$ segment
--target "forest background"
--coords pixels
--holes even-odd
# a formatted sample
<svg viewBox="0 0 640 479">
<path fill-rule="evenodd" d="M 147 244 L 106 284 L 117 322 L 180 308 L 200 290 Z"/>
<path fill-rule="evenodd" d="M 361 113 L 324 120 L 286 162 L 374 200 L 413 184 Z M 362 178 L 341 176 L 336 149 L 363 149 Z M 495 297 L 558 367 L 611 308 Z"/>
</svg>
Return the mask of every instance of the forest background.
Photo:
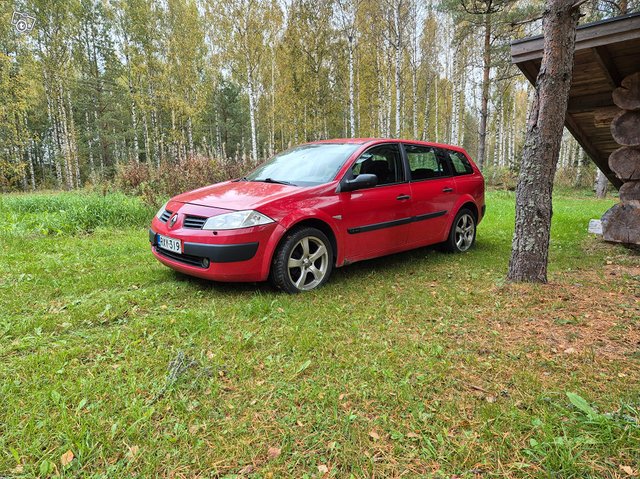
<svg viewBox="0 0 640 479">
<path fill-rule="evenodd" d="M 515 39 L 539 33 L 543 2 L 536 0 L 210 0 L 21 0 L 0 3 L 0 191 L 94 187 L 120 189 L 145 196 L 152 204 L 161 196 L 235 176 L 277 152 L 302 142 L 337 137 L 400 137 L 463 145 L 477 161 L 491 185 L 514 188 L 524 136 L 530 86 L 510 61 L 509 44 Z M 598 176 L 596 169 L 573 138 L 565 130 L 556 181 L 566 186 L 591 187 Z M 583 8 L 585 23 L 640 10 L 640 0 L 590 0 Z"/>
</svg>

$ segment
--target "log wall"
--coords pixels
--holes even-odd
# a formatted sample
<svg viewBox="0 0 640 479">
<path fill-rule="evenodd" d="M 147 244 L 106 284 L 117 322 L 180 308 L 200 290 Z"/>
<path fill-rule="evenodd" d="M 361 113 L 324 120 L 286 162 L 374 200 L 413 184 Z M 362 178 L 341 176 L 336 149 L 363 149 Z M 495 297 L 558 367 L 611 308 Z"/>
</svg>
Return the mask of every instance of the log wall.
<svg viewBox="0 0 640 479">
<path fill-rule="evenodd" d="M 611 154 L 609 158 L 609 167 L 623 183 L 620 192 L 620 203 L 615 205 L 602 216 L 603 238 L 609 241 L 640 245 L 640 71 L 627 76 L 623 79 L 620 86 L 614 90 L 612 95 L 614 103 L 621 109 L 611 123 L 611 133 L 616 142 L 622 146 Z"/>
</svg>

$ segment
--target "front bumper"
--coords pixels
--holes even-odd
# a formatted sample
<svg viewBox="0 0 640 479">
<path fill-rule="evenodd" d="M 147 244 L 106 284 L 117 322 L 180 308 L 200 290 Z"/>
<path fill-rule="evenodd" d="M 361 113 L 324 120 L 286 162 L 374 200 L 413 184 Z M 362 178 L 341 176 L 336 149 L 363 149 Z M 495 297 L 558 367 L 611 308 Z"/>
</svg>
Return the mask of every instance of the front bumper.
<svg viewBox="0 0 640 479">
<path fill-rule="evenodd" d="M 257 251 L 259 246 L 259 242 L 253 242 L 238 244 L 210 244 L 191 242 L 183 242 L 183 252 L 186 257 L 193 257 L 210 260 L 207 262 L 221 263 L 227 263 L 250 260 L 255 257 Z M 159 254 L 179 260 L 180 255 L 165 253 L 171 253 L 162 249 L 157 246 L 157 234 L 151 229 L 149 229 L 149 241 L 156 249 Z"/>
<path fill-rule="evenodd" d="M 210 208 L 195 205 L 175 203 L 170 202 L 168 207 L 179 217 L 173 226 L 154 217 L 148 234 L 152 252 L 158 261 L 173 269 L 189 275 L 211 280 L 225 282 L 252 282 L 263 281 L 268 278 L 272 255 L 285 229 L 276 223 L 236 230 L 227 230 L 213 231 L 190 228 L 185 226 L 184 221 L 185 215 L 209 216 Z M 157 244 L 157 234 L 180 240 L 183 247 L 182 254 L 178 254 L 159 248 Z"/>
</svg>

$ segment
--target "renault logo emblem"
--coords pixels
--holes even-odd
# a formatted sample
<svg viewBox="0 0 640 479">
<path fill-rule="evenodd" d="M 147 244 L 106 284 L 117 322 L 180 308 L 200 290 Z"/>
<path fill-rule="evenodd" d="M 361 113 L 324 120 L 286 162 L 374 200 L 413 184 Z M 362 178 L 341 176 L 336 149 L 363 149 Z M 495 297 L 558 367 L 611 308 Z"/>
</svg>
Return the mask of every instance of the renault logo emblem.
<svg viewBox="0 0 640 479">
<path fill-rule="evenodd" d="M 177 221 L 178 217 L 178 215 L 176 212 L 171 218 L 169 223 L 169 227 L 173 227 Z"/>
</svg>

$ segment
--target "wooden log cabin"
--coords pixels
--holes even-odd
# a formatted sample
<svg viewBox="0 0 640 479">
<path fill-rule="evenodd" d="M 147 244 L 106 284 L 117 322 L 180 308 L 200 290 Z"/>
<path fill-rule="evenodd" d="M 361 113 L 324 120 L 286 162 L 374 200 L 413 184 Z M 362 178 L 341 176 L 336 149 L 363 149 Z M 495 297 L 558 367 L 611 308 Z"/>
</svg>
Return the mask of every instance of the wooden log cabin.
<svg viewBox="0 0 640 479">
<path fill-rule="evenodd" d="M 640 12 L 579 26 L 576 35 L 576 47 L 573 76 L 569 96 L 565 125 L 592 160 L 616 188 L 621 189 L 621 201 L 602 216 L 603 236 L 605 240 L 640 245 Z M 512 60 L 533 85 L 539 72 L 543 53 L 543 36 L 537 36 L 515 41 L 511 44 Z"/>
</svg>

